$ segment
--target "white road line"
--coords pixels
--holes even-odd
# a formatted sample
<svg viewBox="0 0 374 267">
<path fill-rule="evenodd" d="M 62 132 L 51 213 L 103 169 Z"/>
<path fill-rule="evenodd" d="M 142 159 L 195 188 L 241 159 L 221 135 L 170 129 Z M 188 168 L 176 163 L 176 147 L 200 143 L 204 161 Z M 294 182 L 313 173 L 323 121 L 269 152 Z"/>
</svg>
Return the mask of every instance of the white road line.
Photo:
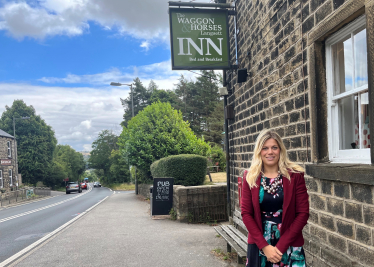
<svg viewBox="0 0 374 267">
<path fill-rule="evenodd" d="M 66 223 L 37 241 L 27 247 L 19 252 L 15 254 L 6 260 L 0 263 L 0 267 L 3 267 L 14 261 L 18 258 L 25 254 L 39 245 L 65 228 L 77 220 L 95 207 L 104 201 L 109 197 L 107 196 L 102 200 L 91 207 L 84 212 L 80 214 L 76 217 Z"/>
<path fill-rule="evenodd" d="M 27 215 L 43 210 L 59 205 L 70 201 L 80 197 L 88 193 L 93 189 L 91 187 L 90 190 L 89 190 L 84 193 L 69 199 L 62 201 L 46 206 L 36 209 L 22 213 L 5 218 L 0 220 L 0 224 L 1 223 L 14 219 Z"/>
</svg>

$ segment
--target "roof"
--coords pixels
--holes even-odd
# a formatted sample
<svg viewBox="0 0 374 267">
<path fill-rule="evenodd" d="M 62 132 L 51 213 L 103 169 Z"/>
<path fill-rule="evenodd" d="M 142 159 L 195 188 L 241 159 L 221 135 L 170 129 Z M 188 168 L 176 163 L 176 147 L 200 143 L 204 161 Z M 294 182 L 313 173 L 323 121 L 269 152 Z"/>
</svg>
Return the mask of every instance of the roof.
<svg viewBox="0 0 374 267">
<path fill-rule="evenodd" d="M 3 137 L 13 138 L 14 140 L 14 137 L 4 131 L 0 129 L 0 136 Z"/>
</svg>

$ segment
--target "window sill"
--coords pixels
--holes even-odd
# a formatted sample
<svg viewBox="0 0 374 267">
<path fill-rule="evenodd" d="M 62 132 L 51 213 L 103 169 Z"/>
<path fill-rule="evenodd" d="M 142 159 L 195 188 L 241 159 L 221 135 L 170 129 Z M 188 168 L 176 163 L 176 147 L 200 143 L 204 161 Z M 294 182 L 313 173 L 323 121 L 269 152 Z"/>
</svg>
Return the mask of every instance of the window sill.
<svg viewBox="0 0 374 267">
<path fill-rule="evenodd" d="M 314 164 L 306 165 L 306 174 L 319 179 L 346 182 L 353 183 L 370 185 L 374 185 L 374 166 L 372 165 L 349 164 L 333 163 L 325 163 L 323 164 Z"/>
</svg>

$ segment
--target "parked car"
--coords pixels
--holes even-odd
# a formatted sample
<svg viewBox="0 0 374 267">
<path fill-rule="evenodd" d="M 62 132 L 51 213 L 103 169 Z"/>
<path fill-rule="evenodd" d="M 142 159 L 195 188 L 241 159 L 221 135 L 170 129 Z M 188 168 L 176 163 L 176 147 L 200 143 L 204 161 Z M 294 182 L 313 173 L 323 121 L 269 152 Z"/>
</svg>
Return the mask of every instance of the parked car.
<svg viewBox="0 0 374 267">
<path fill-rule="evenodd" d="M 83 182 L 82 181 L 81 186 L 82 189 L 87 189 L 85 190 L 89 189 L 87 187 L 87 183 Z"/>
<path fill-rule="evenodd" d="M 66 194 L 70 194 L 72 192 L 76 192 L 81 193 L 82 191 L 82 189 L 79 183 L 77 182 L 68 182 L 67 186 L 66 187 Z"/>
<path fill-rule="evenodd" d="M 101 184 L 98 182 L 94 182 L 94 187 L 101 187 Z"/>
</svg>

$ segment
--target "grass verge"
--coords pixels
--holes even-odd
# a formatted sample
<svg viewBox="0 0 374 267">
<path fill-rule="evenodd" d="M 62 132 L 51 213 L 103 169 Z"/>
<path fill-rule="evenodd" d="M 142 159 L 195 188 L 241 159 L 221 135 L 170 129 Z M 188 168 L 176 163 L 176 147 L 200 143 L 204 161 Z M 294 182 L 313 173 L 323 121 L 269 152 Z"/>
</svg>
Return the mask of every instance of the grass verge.
<svg viewBox="0 0 374 267">
<path fill-rule="evenodd" d="M 210 173 L 212 178 L 212 182 L 211 183 L 208 175 L 206 175 L 204 183 L 204 185 L 211 185 L 217 183 L 225 183 L 227 181 L 226 178 L 226 172 L 218 172 L 214 173 Z"/>
<path fill-rule="evenodd" d="M 112 184 L 106 184 L 105 186 L 113 190 L 131 191 L 135 190 L 135 184 L 121 183 L 116 183 Z"/>
</svg>

